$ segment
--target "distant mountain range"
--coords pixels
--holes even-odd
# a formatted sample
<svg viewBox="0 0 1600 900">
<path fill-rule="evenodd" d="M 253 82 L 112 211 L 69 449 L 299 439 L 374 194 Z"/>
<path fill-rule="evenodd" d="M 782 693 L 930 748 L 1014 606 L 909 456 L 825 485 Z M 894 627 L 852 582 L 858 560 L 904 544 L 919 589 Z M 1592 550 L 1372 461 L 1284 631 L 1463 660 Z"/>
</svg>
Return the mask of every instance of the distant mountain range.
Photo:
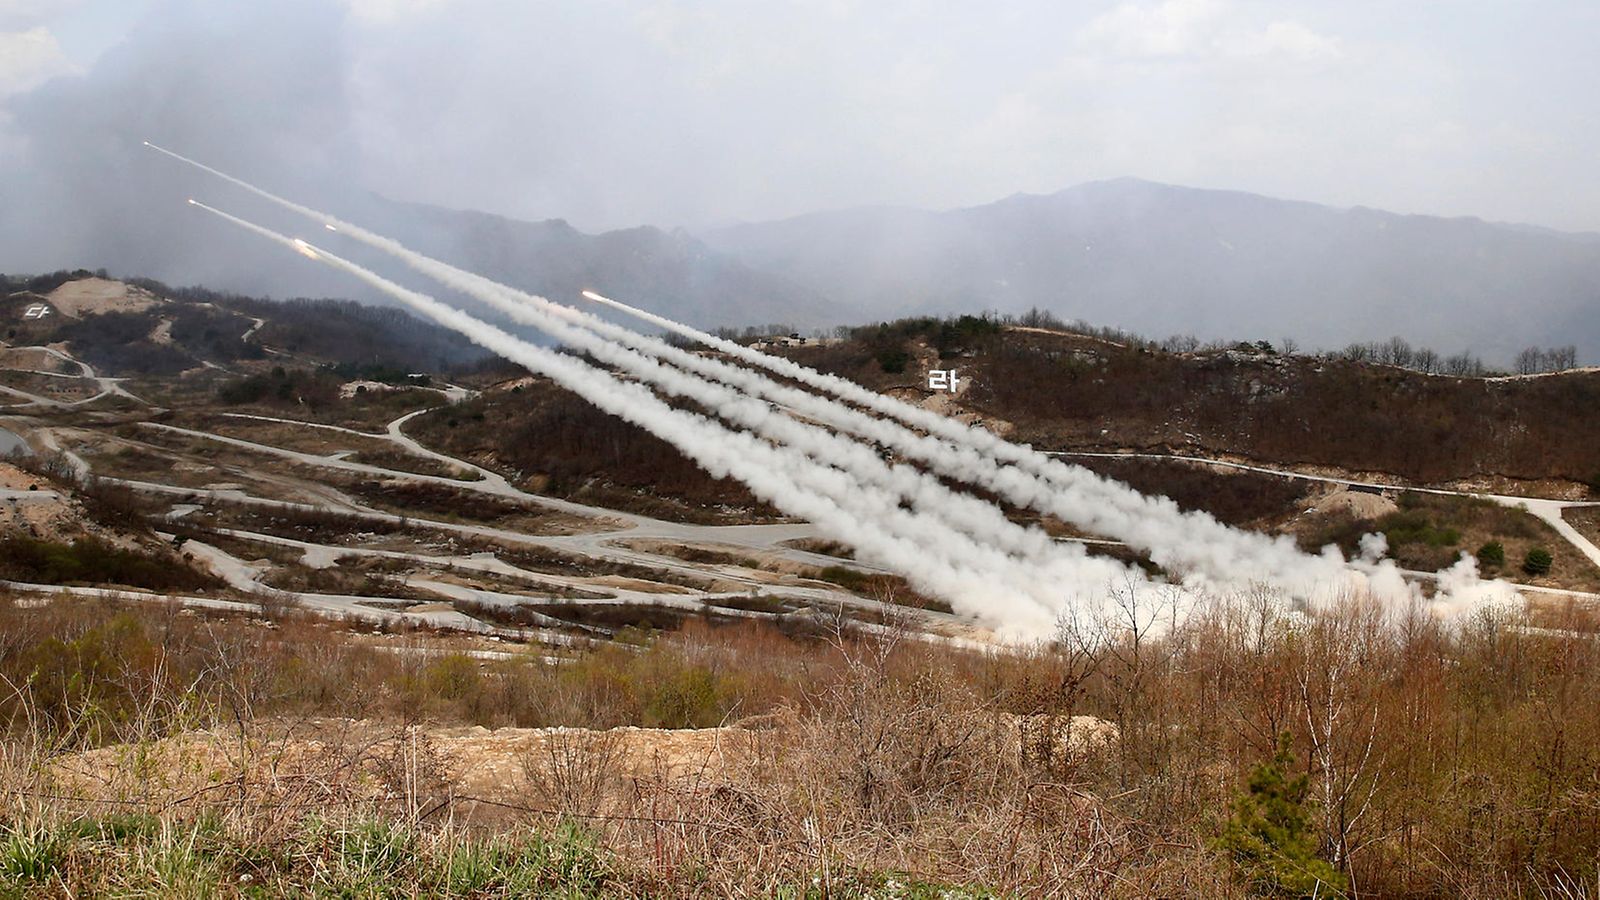
<svg viewBox="0 0 1600 900">
<path fill-rule="evenodd" d="M 1507 361 L 1521 346 L 1578 344 L 1581 358 L 1600 358 L 1600 236 L 1462 219 L 1399 215 L 1365 208 L 1341 209 L 1238 192 L 1190 189 L 1130 179 L 1090 183 L 1045 196 L 1019 194 L 988 205 L 941 212 L 873 207 L 814 214 L 778 222 L 741 225 L 710 232 L 706 243 L 752 268 L 805 288 L 869 317 L 992 309 L 1010 313 L 1036 307 L 1157 337 L 1190 332 L 1205 338 L 1298 339 L 1302 345 L 1332 346 L 1399 335 L 1447 353 L 1468 347 L 1495 361 Z"/>
<path fill-rule="evenodd" d="M 788 322 L 800 327 L 872 321 L 909 315 L 1046 308 L 1060 317 L 1110 325 L 1155 337 L 1191 332 L 1203 339 L 1295 339 L 1305 346 L 1333 347 L 1398 335 L 1446 354 L 1468 349 L 1504 365 L 1524 346 L 1576 344 L 1584 361 L 1600 360 L 1600 237 L 1470 219 L 1399 215 L 1365 208 L 1341 209 L 1238 192 L 1190 189 L 1131 179 L 1090 183 L 1045 196 L 1019 194 L 988 205 L 938 212 L 899 208 L 860 208 L 715 229 L 700 236 L 648 227 L 585 235 L 560 220 L 532 222 L 404 204 L 388 204 L 375 218 L 407 243 L 482 274 L 563 300 L 589 286 L 703 326 Z"/>
<path fill-rule="evenodd" d="M 1295 340 L 1309 349 L 1400 336 L 1448 355 L 1469 348 L 1493 364 L 1508 365 L 1521 347 L 1578 345 L 1580 362 L 1600 362 L 1600 235 L 1570 234 L 1528 226 L 1335 208 L 1230 191 L 1196 190 L 1127 178 L 1086 184 L 1049 195 L 1017 195 L 986 205 L 939 212 L 899 208 L 861 208 L 709 230 L 699 235 L 648 226 L 588 235 L 559 220 L 535 222 L 350 195 L 323 198 L 338 213 L 455 264 L 568 303 L 587 287 L 701 326 L 789 323 L 799 328 L 868 322 L 914 314 L 1042 309 L 1159 338 L 1184 332 L 1208 339 Z M 0 247 L 0 266 L 14 272 L 83 267 L 259 295 L 379 298 L 337 273 L 286 260 L 276 249 L 198 217 L 170 199 L 194 185 L 119 183 L 134 193 L 115 204 L 91 202 L 53 214 L 83 232 L 74 242 L 55 237 L 63 228 L 33 228 L 57 246 L 46 254 L 20 240 Z M 427 282 L 355 248 L 347 250 L 412 284 Z M 282 215 L 245 201 L 245 214 Z M 278 227 L 300 230 L 305 222 L 287 220 Z M 287 190 L 295 196 L 318 197 L 316 190 Z"/>
<path fill-rule="evenodd" d="M 375 208 L 383 231 L 415 249 L 490 278 L 567 303 L 578 302 L 579 292 L 589 288 L 702 326 L 789 323 L 802 328 L 855 320 L 843 307 L 797 281 L 773 277 L 711 248 L 686 231 L 643 227 L 592 234 L 582 233 L 562 220 L 531 222 L 482 213 L 386 202 Z"/>
</svg>

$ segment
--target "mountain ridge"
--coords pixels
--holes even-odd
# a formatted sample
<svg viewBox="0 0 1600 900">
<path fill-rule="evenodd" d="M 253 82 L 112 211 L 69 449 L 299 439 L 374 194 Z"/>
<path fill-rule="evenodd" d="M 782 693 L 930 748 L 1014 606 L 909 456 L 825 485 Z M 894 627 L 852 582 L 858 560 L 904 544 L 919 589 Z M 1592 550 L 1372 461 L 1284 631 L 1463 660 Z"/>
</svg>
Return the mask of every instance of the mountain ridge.
<svg viewBox="0 0 1600 900">
<path fill-rule="evenodd" d="M 590 234 L 559 218 L 537 220 L 393 200 L 337 185 L 273 184 L 274 191 L 304 199 L 455 265 L 564 303 L 589 288 L 702 328 L 785 323 L 801 330 L 929 314 L 1040 309 L 1158 338 L 1185 333 L 1207 340 L 1292 338 L 1303 346 L 1332 348 L 1399 335 L 1449 354 L 1467 349 L 1505 367 L 1523 347 L 1577 345 L 1583 362 L 1600 361 L 1600 235 L 1458 217 L 1392 213 L 1365 206 L 1343 208 L 1228 189 L 1182 187 L 1129 176 L 1081 184 L 1044 194 L 1018 193 L 984 204 L 938 211 L 902 206 L 858 207 L 708 229 L 663 228 L 647 224 Z M 174 197 L 201 196 L 290 232 L 306 223 L 249 197 L 220 197 L 210 180 L 175 171 L 167 179 L 116 184 L 128 193 L 99 217 L 76 205 L 46 213 L 90 225 L 77 243 L 47 254 L 29 242 L 47 238 L 49 228 L 32 227 L 28 241 L 0 244 L 0 269 L 35 271 L 86 267 L 258 296 L 345 296 L 385 305 L 385 298 L 336 272 L 285 261 L 280 251 L 195 216 Z M 330 239 L 376 269 L 428 292 L 436 287 L 383 256 Z"/>
<path fill-rule="evenodd" d="M 1016 312 L 1035 307 L 1156 336 L 1190 331 L 1206 338 L 1291 336 L 1304 343 L 1330 347 L 1397 334 L 1442 347 L 1470 348 L 1504 361 L 1528 344 L 1579 343 L 1589 356 L 1600 343 L 1600 236 L 1456 218 L 1393 213 L 1365 207 L 1341 208 L 1238 191 L 1192 188 L 1124 178 L 1085 183 L 1050 194 L 1018 194 L 991 203 L 942 211 L 860 208 L 721 229 L 705 234 L 707 244 L 744 262 L 881 317 L 981 309 Z"/>
<path fill-rule="evenodd" d="M 1017 191 L 994 200 L 971 204 L 943 207 L 923 207 L 906 204 L 867 204 L 833 207 L 767 219 L 743 220 L 705 227 L 693 233 L 709 236 L 734 231 L 751 226 L 766 226 L 856 212 L 900 212 L 936 216 L 964 212 L 1028 199 L 1047 199 L 1099 186 L 1128 185 L 1201 194 L 1238 196 L 1337 212 L 1368 212 L 1399 218 L 1472 223 L 1582 241 L 1600 241 L 1600 231 L 1562 229 L 1530 222 L 1487 219 L 1473 214 L 1451 215 L 1421 212 L 1399 212 L 1364 203 L 1346 206 L 1233 188 L 1197 187 L 1130 175 L 1123 175 L 1080 182 L 1048 192 Z M 566 222 L 560 218 L 548 221 Z"/>
</svg>

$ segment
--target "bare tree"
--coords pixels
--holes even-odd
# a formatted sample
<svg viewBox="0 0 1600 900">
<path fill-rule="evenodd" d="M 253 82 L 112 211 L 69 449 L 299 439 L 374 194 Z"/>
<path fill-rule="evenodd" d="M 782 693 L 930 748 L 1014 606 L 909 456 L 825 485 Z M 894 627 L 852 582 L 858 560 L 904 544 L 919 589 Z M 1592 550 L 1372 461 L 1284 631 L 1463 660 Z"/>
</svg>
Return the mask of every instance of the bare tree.
<svg viewBox="0 0 1600 900">
<path fill-rule="evenodd" d="M 1544 353 L 1537 347 L 1529 347 L 1519 351 L 1515 359 L 1515 370 L 1518 374 L 1525 375 L 1534 374 L 1541 371 Z"/>
<path fill-rule="evenodd" d="M 1481 361 L 1469 352 L 1464 352 L 1447 357 L 1444 362 L 1444 371 L 1450 375 L 1460 377 L 1478 377 L 1483 374 L 1484 368 Z"/>
<path fill-rule="evenodd" d="M 1183 353 L 1194 352 L 1200 345 L 1198 338 L 1191 334 L 1174 334 L 1163 341 L 1161 347 L 1168 352 Z"/>
<path fill-rule="evenodd" d="M 1291 665 L 1311 746 L 1310 758 L 1321 797 L 1319 806 L 1323 819 L 1323 840 L 1332 863 L 1347 870 L 1357 826 L 1370 809 L 1383 766 L 1384 751 L 1378 739 L 1379 717 L 1377 686 L 1382 682 L 1381 671 L 1387 647 L 1385 613 L 1381 605 L 1367 597 L 1352 597 L 1317 615 L 1310 623 Z"/>
<path fill-rule="evenodd" d="M 1411 367 L 1414 357 L 1414 350 L 1407 340 L 1399 336 L 1393 336 L 1385 346 L 1385 356 L 1389 364 L 1402 367 Z"/>
<path fill-rule="evenodd" d="M 1438 353 L 1430 348 L 1422 348 L 1416 351 L 1414 359 L 1414 368 L 1426 374 L 1434 374 L 1439 371 L 1440 359 Z"/>
<path fill-rule="evenodd" d="M 1363 362 L 1372 359 L 1372 354 L 1371 349 L 1368 345 L 1357 342 L 1347 346 L 1340 354 L 1345 360 L 1356 362 Z"/>
</svg>

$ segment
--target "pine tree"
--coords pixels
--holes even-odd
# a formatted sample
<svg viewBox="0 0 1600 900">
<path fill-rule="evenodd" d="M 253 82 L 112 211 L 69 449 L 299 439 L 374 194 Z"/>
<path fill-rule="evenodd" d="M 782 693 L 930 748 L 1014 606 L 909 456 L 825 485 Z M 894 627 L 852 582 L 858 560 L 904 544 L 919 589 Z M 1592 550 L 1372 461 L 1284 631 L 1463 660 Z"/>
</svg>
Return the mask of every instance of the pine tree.
<svg viewBox="0 0 1600 900">
<path fill-rule="evenodd" d="M 1505 552 L 1502 544 L 1494 540 L 1485 544 L 1477 551 L 1476 556 L 1480 569 L 1497 569 L 1505 565 Z"/>
<path fill-rule="evenodd" d="M 1295 766 L 1288 733 L 1282 734 L 1272 760 L 1257 766 L 1248 779 L 1247 790 L 1235 799 L 1231 816 L 1215 846 L 1230 855 L 1243 871 L 1254 891 L 1266 896 L 1303 897 L 1331 897 L 1343 895 L 1348 885 L 1347 877 L 1317 855 L 1317 842 L 1311 826 L 1311 812 L 1305 807 L 1309 789 L 1309 775 L 1288 776 Z"/>
<path fill-rule="evenodd" d="M 1528 551 L 1522 566 L 1524 572 L 1531 576 L 1541 576 L 1549 573 L 1553 563 L 1553 559 L 1551 553 L 1543 548 L 1536 547 Z"/>
</svg>

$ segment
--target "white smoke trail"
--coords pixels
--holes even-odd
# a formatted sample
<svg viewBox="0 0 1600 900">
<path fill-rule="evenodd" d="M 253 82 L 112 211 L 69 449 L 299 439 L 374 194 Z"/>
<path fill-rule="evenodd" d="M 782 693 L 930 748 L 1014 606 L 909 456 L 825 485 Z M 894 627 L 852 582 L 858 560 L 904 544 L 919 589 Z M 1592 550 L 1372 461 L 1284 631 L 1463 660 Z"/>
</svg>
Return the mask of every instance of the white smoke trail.
<svg viewBox="0 0 1600 900">
<path fill-rule="evenodd" d="M 901 464 L 887 465 L 877 453 L 858 442 L 794 419 L 757 398 L 803 405 L 802 413 L 826 416 L 838 405 L 802 391 L 784 388 L 745 370 L 704 360 L 673 347 L 651 347 L 652 339 L 532 295 L 526 295 L 410 251 L 393 250 L 419 271 L 503 311 L 519 322 L 535 326 L 573 348 L 585 351 L 673 395 L 692 399 L 734 425 L 800 451 L 817 462 L 843 470 L 865 485 L 876 485 L 982 543 L 991 544 L 1024 560 L 1041 563 L 1082 560 L 1083 554 L 1076 549 L 1066 550 L 1038 528 L 1024 528 L 1007 519 L 996 506 L 969 495 L 956 493 L 920 470 Z M 752 376 L 737 386 L 748 388 L 753 395 L 740 393 L 699 375 L 696 370 L 718 373 L 716 366 Z M 341 231 L 387 251 L 394 242 L 343 222 Z M 673 369 L 631 347 L 647 348 L 680 365 Z"/>
<path fill-rule="evenodd" d="M 1347 592 L 1353 579 L 1373 587 L 1404 583 L 1397 577 L 1360 577 L 1331 546 L 1319 555 L 1303 554 L 1287 536 L 1273 537 L 1229 528 L 1203 512 L 1183 512 L 1169 498 L 1144 496 L 1124 485 L 945 417 L 777 357 L 769 356 L 679 323 L 586 291 L 588 298 L 905 423 L 928 432 L 926 436 L 856 410 L 754 375 L 748 370 L 699 357 L 539 297 L 521 292 L 418 254 L 391 240 L 275 195 L 198 162 L 152 145 L 150 147 L 387 252 L 435 279 L 498 306 L 520 320 L 542 327 L 555 315 L 684 368 L 788 406 L 805 415 L 891 447 L 945 475 L 979 484 L 1018 504 L 1048 512 L 1072 524 L 1146 550 L 1157 564 L 1183 575 L 1187 585 L 1217 591 L 1264 583 L 1308 600 Z M 1027 552 L 1005 528 L 991 534 L 986 520 L 968 530 L 1016 551 Z M 524 304 L 534 305 L 549 316 L 537 317 Z"/>
<path fill-rule="evenodd" d="M 1009 520 L 992 504 L 949 490 L 938 481 L 907 465 L 886 466 L 876 453 L 862 445 L 796 421 L 755 400 L 663 366 L 637 351 L 667 358 L 684 370 L 723 381 L 844 429 L 864 433 L 881 443 L 896 441 L 931 443 L 925 438 L 814 395 L 780 385 L 749 370 L 701 358 L 580 311 L 508 287 L 411 251 L 397 242 L 327 214 L 293 202 L 183 156 L 147 143 L 152 149 L 196 167 L 335 230 L 398 257 L 422 273 L 503 310 L 518 321 L 538 327 L 570 345 L 659 386 L 670 393 L 695 399 L 732 423 L 798 449 L 815 460 L 848 471 L 864 484 L 878 484 L 975 539 L 1037 564 L 1050 565 L 1062 585 L 1105 584 L 1109 576 L 1121 581 L 1142 577 L 1124 565 L 1101 560 L 1090 564 L 1080 546 L 1062 547 L 1037 528 L 1022 528 Z M 985 462 L 968 454 L 969 459 L 947 460 L 938 469 L 945 475 L 962 478 L 970 467 Z M 1074 566 L 1087 571 L 1069 573 Z"/>
<path fill-rule="evenodd" d="M 1359 589 L 1394 600 L 1419 598 L 1420 588 L 1407 582 L 1392 561 L 1378 559 L 1386 550 L 1365 539 L 1362 544 L 1366 565 L 1351 567 L 1334 546 L 1314 555 L 1302 552 L 1288 536 L 1270 536 L 1228 527 L 1203 511 L 1184 512 L 1169 498 L 1144 496 L 1123 484 L 971 426 L 779 357 L 772 356 L 586 290 L 586 298 L 760 367 L 877 412 L 1014 467 L 1000 470 L 979 466 L 971 471 L 983 473 L 977 481 L 1017 504 L 1047 512 L 1087 530 L 1117 538 L 1148 552 L 1155 564 L 1183 574 L 1186 586 L 1216 593 L 1263 584 L 1315 603 L 1337 599 Z M 1463 553 L 1461 561 L 1438 574 L 1432 608 L 1445 616 L 1491 602 L 1506 602 L 1519 597 L 1512 586 L 1500 580 L 1482 581 L 1471 559 Z"/>
<path fill-rule="evenodd" d="M 998 491 L 1014 502 L 1056 515 L 1063 520 L 1149 551 L 1157 565 L 1207 576 L 1214 586 L 1222 586 L 1241 572 L 1250 572 L 1243 580 L 1282 584 L 1284 580 L 1260 569 L 1260 560 L 1213 560 L 1207 554 L 1175 550 L 1149 517 L 1150 509 L 1124 511 L 1129 502 L 1176 508 L 1168 499 L 1148 499 L 1126 487 L 1105 497 L 1062 497 L 1054 487 L 1007 471 L 979 452 L 966 452 L 837 404 L 817 403 L 815 396 L 745 374 L 739 368 L 705 360 L 568 307 L 511 288 L 419 254 L 389 238 L 272 193 L 192 159 L 146 142 L 151 148 L 389 254 L 446 285 L 495 305 L 519 321 L 553 332 L 551 319 L 559 317 L 634 348 L 671 360 L 675 365 L 724 381 L 838 427 L 857 433 L 931 465 L 939 473 Z M 993 511 L 981 512 L 970 504 L 952 517 L 1011 551 L 1035 556 L 1046 552 L 1042 535 L 1023 536 Z M 659 325 L 744 351 L 748 359 L 786 363 L 586 291 L 586 297 L 643 317 Z M 614 354 L 616 348 L 580 338 L 569 330 L 556 335 L 614 364 L 636 366 L 638 362 Z M 950 426 L 965 432 L 973 430 L 938 415 L 906 406 L 940 427 L 926 429 L 933 433 Z M 849 451 L 835 446 L 825 460 L 870 465 Z M 1311 585 L 1328 580 L 1325 574 L 1294 585 L 1303 596 L 1309 593 Z M 738 410 L 729 399 L 718 409 L 757 417 L 766 411 Z M 1091 473 L 1072 467 L 1095 483 L 1108 484 Z M 820 379 L 840 380 L 789 364 Z M 861 395 L 880 396 L 845 381 Z M 1067 485 L 1069 490 L 1083 491 L 1081 485 Z M 652 371 L 652 380 L 666 378 Z M 1013 446 L 995 439 L 993 445 Z M 530 306 L 549 315 L 539 316 Z M 1191 517 L 1210 520 L 1202 513 Z"/>
<path fill-rule="evenodd" d="M 951 469 L 1019 505 L 1049 513 L 1088 531 L 1122 540 L 1149 553 L 1156 564 L 1184 575 L 1187 583 L 1213 590 L 1235 589 L 1251 584 L 1266 584 L 1306 599 L 1346 587 L 1351 573 L 1335 550 L 1317 556 L 1302 552 L 1285 536 L 1274 537 L 1230 528 L 1203 511 L 1184 512 L 1169 498 L 1145 496 L 1121 483 L 1076 466 L 1066 465 L 1025 445 L 1011 443 L 982 428 L 974 427 L 778 357 L 774 357 L 586 290 L 586 298 L 710 346 L 725 353 L 872 410 L 927 433 L 875 429 L 872 437 L 952 475 Z"/>
<path fill-rule="evenodd" d="M 519 322 L 532 325 L 567 344 L 646 381 L 673 395 L 693 399 L 730 423 L 796 449 L 820 463 L 846 471 L 863 484 L 880 486 L 927 514 L 941 517 L 949 526 L 1025 560 L 1044 563 L 1082 560 L 1080 549 L 1064 549 L 1038 528 L 1023 528 L 1005 517 L 995 505 L 969 495 L 956 493 L 920 470 L 901 464 L 887 465 L 873 449 L 821 428 L 801 423 L 756 398 L 770 399 L 805 415 L 888 440 L 890 426 L 818 396 L 780 385 L 749 370 L 702 358 L 543 298 L 519 292 L 399 247 L 395 242 L 346 223 L 339 223 L 339 231 L 395 254 L 424 274 L 500 309 Z M 707 379 L 702 372 L 747 391 L 744 395 Z M 960 466 L 943 466 L 947 474 L 961 474 Z M 677 368 L 662 365 L 659 358 L 675 363 Z M 648 357 L 632 347 L 656 354 Z"/>
<path fill-rule="evenodd" d="M 620 416 L 673 444 L 713 475 L 738 478 L 756 494 L 786 512 L 809 519 L 826 532 L 855 546 L 864 560 L 881 564 L 905 575 L 915 588 L 949 599 L 959 611 L 978 616 L 1013 634 L 1046 634 L 1055 622 L 1058 594 L 1073 587 L 1058 580 L 1061 572 L 1032 571 L 987 548 L 965 548 L 963 536 L 941 532 L 939 524 L 884 503 L 839 472 L 822 467 L 744 434 L 731 432 L 704 417 L 671 408 L 640 385 L 626 383 L 575 359 L 526 342 L 422 294 L 410 290 L 328 252 L 191 200 L 196 206 L 308 256 L 348 272 L 390 294 L 436 322 L 463 333 L 474 342 L 557 381 L 605 411 Z M 1105 561 L 1089 560 L 1102 579 L 1097 586 L 1079 577 L 1079 588 L 1102 591 L 1112 577 L 1126 577 L 1126 571 Z M 964 555 L 958 564 L 940 550 L 958 546 Z"/>
</svg>

